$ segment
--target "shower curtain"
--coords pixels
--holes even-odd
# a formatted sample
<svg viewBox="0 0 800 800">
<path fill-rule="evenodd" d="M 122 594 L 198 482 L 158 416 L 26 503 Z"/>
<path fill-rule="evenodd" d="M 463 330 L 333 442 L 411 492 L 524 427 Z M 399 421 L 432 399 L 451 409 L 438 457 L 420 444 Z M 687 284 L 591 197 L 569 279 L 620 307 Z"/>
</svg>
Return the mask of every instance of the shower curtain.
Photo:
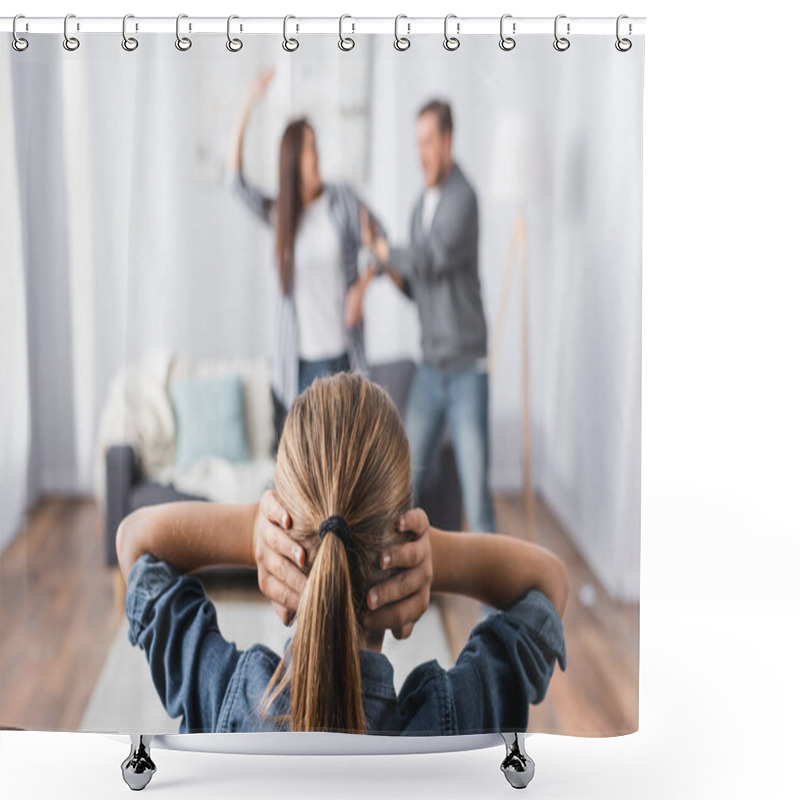
<svg viewBox="0 0 800 800">
<path fill-rule="evenodd" d="M 566 565 L 570 589 L 564 612 L 545 617 L 560 630 L 549 639 L 481 596 L 435 591 L 407 637 L 385 633 L 380 660 L 394 668 L 381 690 L 394 703 L 421 689 L 418 666 L 435 661 L 444 676 L 464 664 L 470 645 L 509 668 L 503 637 L 523 637 L 532 659 L 542 658 L 538 694 L 513 701 L 527 730 L 595 736 L 629 733 L 638 729 L 638 627 L 640 507 L 643 36 L 627 50 L 614 35 L 531 35 L 498 45 L 498 35 L 459 36 L 453 20 L 444 37 L 357 33 L 314 35 L 233 34 L 191 34 L 143 33 L 126 49 L 119 35 L 72 32 L 80 46 L 68 48 L 61 33 L 28 34 L 28 48 L 17 50 L 7 34 L 0 43 L 2 334 L 2 703 L 0 725 L 43 730 L 177 732 L 185 708 L 168 704 L 156 661 L 148 661 L 117 561 L 116 534 L 121 520 L 139 508 L 185 499 L 228 505 L 258 503 L 275 485 L 281 425 L 303 388 L 303 370 L 346 354 L 346 368 L 386 387 L 400 413 L 427 483 L 414 498 L 438 530 L 496 533 L 542 547 Z M 279 657 L 296 630 L 277 614 L 252 568 L 221 568 L 201 573 L 198 584 L 213 602 L 221 636 L 245 653 L 258 646 Z M 281 179 L 281 150 L 288 124 L 300 118 L 314 135 L 318 170 L 331 211 L 309 203 L 297 218 L 295 283 L 287 301 L 278 250 Z M 457 401 L 473 391 L 454 382 L 465 375 L 485 387 L 468 448 Z M 480 673 L 486 704 L 510 702 L 496 674 Z M 414 448 L 412 410 L 434 431 L 422 456 Z M 530 662 L 515 664 L 515 676 L 536 671 Z M 468 706 L 478 698 L 455 697 L 449 707 Z M 441 727 L 428 699 L 430 731 Z"/>
</svg>

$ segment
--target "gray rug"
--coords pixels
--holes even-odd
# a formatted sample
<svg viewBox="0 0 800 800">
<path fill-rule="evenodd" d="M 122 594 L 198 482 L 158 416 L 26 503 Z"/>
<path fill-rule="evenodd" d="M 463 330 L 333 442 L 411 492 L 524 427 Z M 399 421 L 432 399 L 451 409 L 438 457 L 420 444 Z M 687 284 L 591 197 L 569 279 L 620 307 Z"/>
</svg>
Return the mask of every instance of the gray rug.
<svg viewBox="0 0 800 800">
<path fill-rule="evenodd" d="M 130 644 L 128 637 L 128 623 L 126 618 L 118 630 L 105 664 L 83 716 L 79 731 L 117 733 L 139 732 L 168 734 L 178 732 L 179 720 L 170 718 L 164 710 L 153 685 L 144 651 Z M 245 649 L 259 641 L 282 655 L 287 638 L 293 634 L 294 628 L 286 628 L 271 607 L 265 603 L 217 601 L 215 605 L 220 629 L 225 638 L 236 643 L 238 649 Z M 437 659 L 443 667 L 450 668 L 453 664 L 439 608 L 434 600 L 408 639 L 397 642 L 389 631 L 385 636 L 383 650 L 394 666 L 395 687 L 398 692 L 407 676 L 415 666 L 430 659 Z"/>
</svg>

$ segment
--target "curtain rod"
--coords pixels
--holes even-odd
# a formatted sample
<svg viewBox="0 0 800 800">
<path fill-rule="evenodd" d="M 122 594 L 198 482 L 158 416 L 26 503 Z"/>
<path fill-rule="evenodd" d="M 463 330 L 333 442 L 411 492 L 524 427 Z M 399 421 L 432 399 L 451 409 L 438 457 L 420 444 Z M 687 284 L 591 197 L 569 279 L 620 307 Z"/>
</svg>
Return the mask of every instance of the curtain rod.
<svg viewBox="0 0 800 800">
<path fill-rule="evenodd" d="M 298 35 L 318 34 L 395 34 L 396 28 L 403 37 L 418 34 L 444 34 L 444 17 L 385 17 L 354 17 L 346 14 L 342 21 L 337 17 L 316 17 L 294 16 L 287 18 L 290 33 Z M 559 31 L 582 35 L 614 35 L 617 31 L 617 18 L 559 16 Z M 450 16 L 448 29 L 449 35 L 500 34 L 500 17 L 466 17 Z M 504 30 L 507 35 L 554 34 L 555 17 L 514 17 L 506 14 Z M 285 17 L 235 17 L 230 29 L 237 34 L 284 34 Z M 83 17 L 71 14 L 69 21 L 69 33 L 122 33 L 122 17 Z M 227 34 L 228 18 L 181 15 L 181 33 L 186 34 Z M 127 23 L 128 34 L 176 32 L 176 17 L 142 17 L 130 16 Z M 61 17 L 20 17 L 17 21 L 17 34 L 64 33 L 65 19 Z M 622 23 L 622 35 L 644 34 L 646 17 L 625 17 Z M 2 17 L 0 21 L 0 31 L 11 32 L 13 28 L 13 17 Z"/>
</svg>

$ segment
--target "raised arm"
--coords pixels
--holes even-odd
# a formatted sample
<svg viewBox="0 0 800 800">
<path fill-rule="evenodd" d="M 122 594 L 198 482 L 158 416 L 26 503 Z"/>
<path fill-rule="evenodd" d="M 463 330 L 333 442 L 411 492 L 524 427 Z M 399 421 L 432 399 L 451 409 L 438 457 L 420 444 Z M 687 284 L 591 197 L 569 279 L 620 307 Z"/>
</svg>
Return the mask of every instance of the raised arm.
<svg viewBox="0 0 800 800">
<path fill-rule="evenodd" d="M 254 548 L 254 526 L 260 504 L 230 505 L 193 501 L 168 503 L 140 508 L 124 519 L 118 528 L 116 540 L 118 560 L 123 577 L 127 581 L 128 573 L 138 557 L 148 552 L 184 573 L 210 566 L 223 564 L 255 567 Z"/>
<path fill-rule="evenodd" d="M 445 532 L 431 527 L 429 531 L 433 564 L 432 592 L 446 592 L 467 595 L 501 610 L 507 609 L 531 589 L 538 589 L 551 601 L 561 616 L 565 611 L 568 592 L 568 579 L 565 565 L 558 557 L 544 548 L 513 537 L 498 534 Z"/>
<path fill-rule="evenodd" d="M 257 76 L 251 85 L 246 100 L 236 126 L 228 161 L 228 169 L 234 183 L 235 189 L 250 209 L 266 222 L 270 223 L 274 204 L 274 198 L 265 195 L 256 187 L 249 183 L 245 177 L 243 169 L 243 154 L 245 134 L 253 109 L 264 93 L 274 77 L 274 69 L 270 68 L 265 72 Z"/>
</svg>

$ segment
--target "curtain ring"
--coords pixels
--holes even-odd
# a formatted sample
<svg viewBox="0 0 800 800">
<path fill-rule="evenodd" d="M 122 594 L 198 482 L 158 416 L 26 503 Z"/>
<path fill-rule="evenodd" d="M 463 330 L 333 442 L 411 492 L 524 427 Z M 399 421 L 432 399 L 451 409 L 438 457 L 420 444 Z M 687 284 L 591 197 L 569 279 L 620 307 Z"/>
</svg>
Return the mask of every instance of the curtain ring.
<svg viewBox="0 0 800 800">
<path fill-rule="evenodd" d="M 615 48 L 621 52 L 626 52 L 630 50 L 632 46 L 631 40 L 627 38 L 621 38 L 620 33 L 620 26 L 621 20 L 630 18 L 626 15 L 621 15 L 617 18 L 616 25 L 616 37 Z M 632 31 L 632 27 L 629 22 L 629 35 Z"/>
<path fill-rule="evenodd" d="M 284 19 L 283 28 L 283 39 L 282 46 L 285 51 L 290 52 L 296 51 L 299 47 L 299 43 L 298 39 L 291 37 L 291 38 L 287 36 L 288 28 L 288 21 L 297 18 L 291 15 L 287 15 Z"/>
<path fill-rule="evenodd" d="M 12 29 L 13 37 L 12 45 L 15 50 L 19 52 L 26 50 L 29 45 L 28 40 L 19 36 L 17 32 L 17 20 L 25 18 L 23 14 L 18 14 L 13 19 Z"/>
<path fill-rule="evenodd" d="M 443 45 L 445 49 L 452 52 L 458 49 L 460 45 L 460 41 L 457 36 L 448 36 L 448 24 L 450 19 L 457 19 L 456 14 L 449 14 L 445 17 L 444 24 L 444 40 Z M 460 23 L 456 22 L 456 33 L 460 33 Z"/>
<path fill-rule="evenodd" d="M 176 19 L 176 38 L 175 47 L 181 51 L 186 51 L 192 47 L 192 40 L 186 36 L 182 36 L 180 32 L 180 21 L 184 18 L 188 18 L 188 14 L 179 14 Z M 191 22 L 189 25 L 189 29 L 191 32 Z"/>
<path fill-rule="evenodd" d="M 554 35 L 555 39 L 553 44 L 554 48 L 560 52 L 563 52 L 569 49 L 571 42 L 565 37 L 559 36 L 558 25 L 560 19 L 567 19 L 566 15 L 560 14 L 555 17 L 554 26 Z M 570 24 L 568 21 L 567 26 L 567 36 L 570 32 Z"/>
<path fill-rule="evenodd" d="M 226 48 L 231 52 L 237 52 L 241 50 L 243 46 L 242 40 L 238 38 L 232 38 L 231 33 L 231 22 L 235 19 L 239 19 L 238 15 L 229 15 L 227 22 L 227 37 Z"/>
<path fill-rule="evenodd" d="M 394 46 L 397 51 L 405 51 L 409 49 L 411 45 L 410 39 L 406 37 L 399 37 L 399 23 L 400 19 L 407 19 L 407 15 L 401 14 L 395 18 L 395 31 L 394 29 L 395 37 Z M 407 23 L 408 32 L 410 35 L 410 23 Z"/>
<path fill-rule="evenodd" d="M 504 24 L 506 19 L 512 19 L 512 14 L 503 14 L 500 20 L 500 40 L 499 45 L 501 49 L 507 52 L 514 49 L 516 45 L 516 40 L 511 36 L 506 36 L 504 32 Z M 512 23 L 512 32 L 516 33 L 516 27 L 515 23 Z"/>
<path fill-rule="evenodd" d="M 76 14 L 67 14 L 64 19 L 64 37 L 63 46 L 67 51 L 76 51 L 80 45 L 80 41 L 75 37 L 68 35 L 68 22 L 70 18 L 75 18 Z"/>
<path fill-rule="evenodd" d="M 339 39 L 338 46 L 343 51 L 350 51 L 355 47 L 355 42 L 353 38 L 343 36 L 343 23 L 345 19 L 353 19 L 349 14 L 343 14 L 339 20 Z M 355 32 L 355 24 L 351 22 L 352 26 L 352 32 Z"/>
<path fill-rule="evenodd" d="M 122 26 L 122 41 L 121 45 L 124 50 L 131 52 L 137 49 L 139 44 L 138 39 L 127 35 L 127 20 L 135 17 L 131 14 L 127 14 L 123 17 Z"/>
</svg>

